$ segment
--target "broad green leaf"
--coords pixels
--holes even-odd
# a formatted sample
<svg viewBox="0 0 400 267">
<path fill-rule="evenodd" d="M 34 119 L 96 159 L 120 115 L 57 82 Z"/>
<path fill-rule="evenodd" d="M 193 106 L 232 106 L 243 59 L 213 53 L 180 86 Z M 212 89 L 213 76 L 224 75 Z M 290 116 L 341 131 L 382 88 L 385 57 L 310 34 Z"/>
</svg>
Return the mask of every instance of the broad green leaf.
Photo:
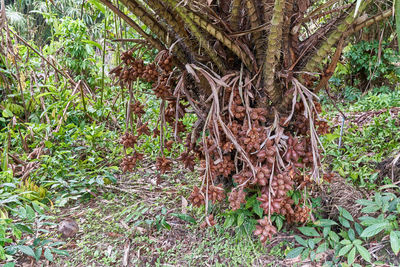
<svg viewBox="0 0 400 267">
<path fill-rule="evenodd" d="M 228 215 L 224 223 L 224 227 L 227 228 L 231 227 L 233 224 L 235 220 L 234 216 L 233 215 L 229 215 L 229 217 Z"/>
<path fill-rule="evenodd" d="M 353 243 L 349 240 L 347 239 L 343 239 L 345 240 L 340 241 L 340 244 L 345 245 L 349 245 Z"/>
<path fill-rule="evenodd" d="M 355 245 L 358 251 L 364 260 L 368 262 L 371 262 L 371 256 L 367 249 L 366 249 L 361 245 Z"/>
<path fill-rule="evenodd" d="M 40 247 L 36 249 L 35 254 L 35 260 L 38 261 L 41 257 L 43 249 L 44 248 Z"/>
<path fill-rule="evenodd" d="M 14 226 L 19 230 L 23 232 L 28 232 L 26 233 L 34 234 L 33 230 L 29 227 L 23 224 L 18 223 L 17 222 Z"/>
<path fill-rule="evenodd" d="M 375 224 L 370 226 L 365 229 L 364 230 L 360 236 L 363 237 L 370 237 L 374 236 L 383 230 L 388 226 L 388 223 L 386 222 L 382 223 Z"/>
<path fill-rule="evenodd" d="M 349 229 L 348 232 L 349 239 L 352 241 L 354 241 L 355 237 L 355 233 L 353 229 Z"/>
<path fill-rule="evenodd" d="M 341 215 L 342 216 L 348 220 L 350 221 L 354 221 L 354 220 L 351 214 L 345 209 L 341 207 L 338 207 L 339 211 Z"/>
<path fill-rule="evenodd" d="M 331 230 L 331 227 L 327 226 L 329 227 L 324 227 L 323 230 L 323 237 L 326 238 Z"/>
<path fill-rule="evenodd" d="M 339 221 L 344 227 L 349 228 L 350 228 L 350 224 L 349 221 L 342 217 L 337 218 L 339 219 Z"/>
<path fill-rule="evenodd" d="M 237 225 L 238 227 L 242 225 L 245 219 L 245 217 L 244 213 L 240 213 L 237 219 Z"/>
<path fill-rule="evenodd" d="M 298 257 L 303 251 L 304 249 L 304 247 L 299 247 L 295 248 L 289 251 L 286 257 L 287 258 L 289 259 Z"/>
<path fill-rule="evenodd" d="M 48 248 L 47 247 L 44 253 L 45 258 L 49 261 L 52 262 L 53 260 L 53 255 L 50 249 Z"/>
<path fill-rule="evenodd" d="M 303 260 L 303 261 L 309 256 L 310 250 L 311 249 L 307 248 L 302 252 L 301 256 L 301 260 Z"/>
<path fill-rule="evenodd" d="M 309 239 L 308 242 L 308 246 L 312 251 L 314 249 L 315 245 L 315 243 L 313 239 Z"/>
<path fill-rule="evenodd" d="M 335 221 L 328 219 L 321 219 L 317 221 L 316 220 L 315 225 L 325 227 L 334 225 L 338 225 L 337 224 Z"/>
<path fill-rule="evenodd" d="M 53 252 L 59 255 L 65 256 L 69 256 L 68 250 L 67 252 L 66 250 L 54 249 L 53 247 L 52 252 Z"/>
<path fill-rule="evenodd" d="M 88 44 L 94 45 L 95 46 L 99 49 L 102 50 L 102 48 L 101 44 L 98 43 L 94 41 L 90 40 L 81 40 L 84 42 Z"/>
<path fill-rule="evenodd" d="M 10 263 L 6 263 L 6 264 L 2 266 L 5 267 L 14 267 L 15 265 L 15 263 L 13 262 L 8 262 Z"/>
<path fill-rule="evenodd" d="M 43 213 L 43 211 L 38 201 L 34 201 L 33 203 L 32 201 L 32 205 L 34 209 L 37 213 L 42 215 Z"/>
<path fill-rule="evenodd" d="M 259 201 L 255 201 L 253 207 L 254 212 L 260 217 L 258 218 L 262 218 L 264 210 L 260 207 L 260 203 Z"/>
<path fill-rule="evenodd" d="M 34 216 L 36 215 L 34 210 L 28 205 L 26 207 L 26 215 L 28 220 L 32 220 L 36 217 Z"/>
<path fill-rule="evenodd" d="M 294 237 L 297 242 L 301 245 L 305 247 L 306 247 L 308 246 L 307 241 L 302 238 L 302 237 L 295 235 Z"/>
<path fill-rule="evenodd" d="M 303 234 L 307 236 L 314 237 L 320 236 L 318 232 L 314 229 L 316 228 L 310 227 L 298 227 L 299 231 Z"/>
<path fill-rule="evenodd" d="M 310 256 L 309 256 L 311 261 L 315 261 L 316 255 L 317 254 L 313 251 L 310 252 Z"/>
<path fill-rule="evenodd" d="M 400 241 L 399 236 L 397 231 L 394 231 L 390 232 L 390 241 L 391 247 L 395 255 L 396 255 L 396 257 L 400 250 Z M 396 0 L 398 1 L 400 0 Z"/>
<path fill-rule="evenodd" d="M 5 118 L 9 118 L 13 117 L 13 114 L 9 109 L 5 108 L 2 112 L 2 116 Z"/>
<path fill-rule="evenodd" d="M 356 203 L 360 204 L 364 206 L 368 206 L 375 205 L 375 202 L 370 200 L 363 199 L 360 199 L 356 200 Z"/>
<path fill-rule="evenodd" d="M 339 258 L 341 256 L 347 255 L 346 254 L 354 247 L 353 244 L 348 244 L 350 245 L 347 245 L 343 247 L 339 250 L 338 254 Z"/>
<path fill-rule="evenodd" d="M 358 235 L 362 235 L 361 234 L 363 230 L 362 226 L 356 222 L 354 224 L 356 231 Z"/>
<path fill-rule="evenodd" d="M 356 249 L 354 246 L 349 253 L 347 257 L 348 263 L 350 266 L 354 261 L 355 259 Z"/>
<path fill-rule="evenodd" d="M 339 237 L 334 231 L 330 231 L 329 234 L 330 239 L 331 239 L 336 243 L 338 243 L 340 238 Z"/>
<path fill-rule="evenodd" d="M 192 217 L 186 214 L 180 213 L 172 213 L 169 215 L 174 216 L 184 221 L 189 222 L 193 224 L 196 224 L 196 220 Z"/>
<path fill-rule="evenodd" d="M 283 225 L 283 219 L 279 216 L 277 216 L 275 220 L 275 223 L 277 227 L 277 230 L 280 231 L 282 229 Z"/>
<path fill-rule="evenodd" d="M 317 254 L 325 252 L 327 249 L 328 251 L 328 244 L 325 242 L 320 245 L 319 246 L 316 251 Z"/>
<path fill-rule="evenodd" d="M 23 245 L 19 245 L 18 247 L 17 245 L 18 250 L 19 250 L 23 253 L 29 256 L 34 257 L 35 257 L 35 253 L 31 247 Z"/>
<path fill-rule="evenodd" d="M 92 4 L 93 5 L 104 14 L 106 14 L 106 10 L 104 6 L 99 2 L 101 1 L 95 0 L 89 0 L 88 2 Z"/>
</svg>

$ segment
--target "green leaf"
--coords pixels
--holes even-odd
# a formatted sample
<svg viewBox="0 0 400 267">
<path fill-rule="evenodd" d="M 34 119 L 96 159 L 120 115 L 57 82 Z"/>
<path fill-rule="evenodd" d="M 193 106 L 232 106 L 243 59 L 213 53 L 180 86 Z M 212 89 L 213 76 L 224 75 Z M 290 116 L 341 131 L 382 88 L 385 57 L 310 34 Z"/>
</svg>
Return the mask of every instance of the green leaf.
<svg viewBox="0 0 400 267">
<path fill-rule="evenodd" d="M 326 238 L 331 230 L 331 228 L 329 225 L 328 227 L 324 227 L 323 230 L 323 237 Z"/>
<path fill-rule="evenodd" d="M 235 220 L 234 216 L 230 215 L 228 215 L 224 223 L 224 227 L 227 228 L 231 227 L 233 224 Z"/>
<path fill-rule="evenodd" d="M 342 217 L 337 218 L 339 219 L 339 221 L 344 227 L 349 228 L 350 228 L 350 224 L 349 221 Z"/>
<path fill-rule="evenodd" d="M 28 232 L 26 233 L 34 234 L 33 230 L 27 226 L 23 224 L 18 223 L 17 222 L 14 226 L 19 230 L 22 232 Z"/>
<path fill-rule="evenodd" d="M 325 242 L 320 245 L 319 246 L 316 251 L 317 254 L 322 253 L 328 250 L 328 246 L 327 242 Z"/>
<path fill-rule="evenodd" d="M 254 212 L 260 217 L 258 218 L 262 218 L 264 210 L 260 207 L 260 203 L 259 201 L 255 201 L 253 207 Z M 279 232 L 279 229 L 278 230 Z"/>
<path fill-rule="evenodd" d="M 106 10 L 104 6 L 102 5 L 100 1 L 96 0 L 89 0 L 88 2 L 92 4 L 93 5 L 104 14 L 106 14 Z"/>
<path fill-rule="evenodd" d="M 313 239 L 309 239 L 308 242 L 308 246 L 312 251 L 314 249 L 315 245 L 315 243 Z"/>
<path fill-rule="evenodd" d="M 340 244 L 345 245 L 349 245 L 353 243 L 349 240 L 347 239 L 343 239 L 345 240 L 341 240 L 340 243 Z"/>
<path fill-rule="evenodd" d="M 354 246 L 349 253 L 347 257 L 348 263 L 350 266 L 354 261 L 355 259 L 356 249 Z"/>
<path fill-rule="evenodd" d="M 339 258 L 341 256 L 347 255 L 346 254 L 354 247 L 353 244 L 348 244 L 350 245 L 347 245 L 343 247 L 339 250 L 338 254 Z"/>
<path fill-rule="evenodd" d="M 356 231 L 358 235 L 362 235 L 361 234 L 363 230 L 362 226 L 356 222 L 355 222 L 354 226 L 355 226 Z"/>
<path fill-rule="evenodd" d="M 26 207 L 26 215 L 28 220 L 32 220 L 36 217 L 34 216 L 36 215 L 34 210 L 28 205 Z"/>
<path fill-rule="evenodd" d="M 399 236 L 397 231 L 394 231 L 390 232 L 390 241 L 391 247 L 395 255 L 397 256 L 400 250 L 400 241 Z M 398 1 L 400 0 L 396 0 Z"/>
<path fill-rule="evenodd" d="M 52 262 L 53 260 L 53 255 L 50 249 L 48 248 L 47 247 L 44 253 L 45 258 L 49 261 Z"/>
<path fill-rule="evenodd" d="M 35 257 L 35 253 L 31 247 L 22 245 L 18 245 L 20 246 L 17 246 L 17 249 L 21 251 L 23 253 L 29 256 L 34 257 Z"/>
<path fill-rule="evenodd" d="M 41 207 L 40 208 L 40 204 L 37 203 L 39 203 L 38 201 L 34 201 L 33 203 L 32 201 L 32 205 L 34 209 L 37 213 L 42 215 L 43 213 L 43 211 Z"/>
<path fill-rule="evenodd" d="M 334 231 L 330 231 L 329 234 L 330 239 L 331 239 L 336 243 L 338 243 L 340 238 L 339 237 Z"/>
<path fill-rule="evenodd" d="M 57 255 L 68 256 L 69 256 L 69 255 L 68 251 L 65 250 L 55 249 L 53 247 L 52 252 L 53 252 L 57 254 Z"/>
<path fill-rule="evenodd" d="M 81 40 L 84 42 L 95 46 L 100 50 L 102 50 L 102 48 L 101 44 L 98 43 L 94 41 L 90 40 Z"/>
<path fill-rule="evenodd" d="M 363 237 L 371 237 L 377 234 L 383 230 L 388 226 L 388 223 L 386 222 L 382 223 L 380 223 L 374 224 L 370 226 L 365 229 L 364 230 L 360 236 Z"/>
<path fill-rule="evenodd" d="M 186 214 L 180 213 L 171 213 L 170 215 L 178 218 L 184 221 L 189 222 L 193 224 L 196 224 L 196 220 L 192 217 Z"/>
<path fill-rule="evenodd" d="M 329 219 L 321 219 L 317 221 L 316 220 L 315 225 L 319 226 L 324 227 L 335 225 L 336 225 L 338 224 L 334 221 Z"/>
<path fill-rule="evenodd" d="M 277 216 L 275 220 L 275 223 L 277 227 L 277 230 L 280 231 L 282 229 L 283 225 L 283 220 L 281 216 Z"/>
<path fill-rule="evenodd" d="M 310 227 L 298 227 L 298 230 L 303 234 L 307 236 L 314 237 L 320 236 L 318 232 L 314 229 L 316 228 Z"/>
<path fill-rule="evenodd" d="M 311 261 L 315 261 L 316 255 L 317 254 L 313 251 L 311 251 L 310 254 L 310 259 Z"/>
<path fill-rule="evenodd" d="M 349 229 L 348 232 L 349 239 L 352 241 L 354 241 L 355 237 L 355 233 L 353 229 Z"/>
<path fill-rule="evenodd" d="M 7 263 L 4 265 L 2 266 L 5 267 L 15 267 L 15 263 L 14 262 L 11 262 Z"/>
<path fill-rule="evenodd" d="M 351 214 L 345 209 L 341 207 L 338 207 L 339 211 L 341 215 L 342 216 L 348 220 L 350 221 L 354 221 L 354 220 Z"/>
<path fill-rule="evenodd" d="M 2 116 L 5 118 L 9 118 L 13 117 L 13 113 L 8 109 L 7 108 L 2 111 Z"/>
<path fill-rule="evenodd" d="M 371 262 L 371 256 L 367 249 L 366 249 L 361 245 L 355 245 L 358 251 L 364 260 L 368 262 Z"/>
<path fill-rule="evenodd" d="M 301 245 L 305 247 L 306 247 L 308 246 L 307 241 L 302 238 L 302 237 L 295 235 L 294 237 L 297 242 Z"/>
<path fill-rule="evenodd" d="M 35 254 L 35 260 L 38 261 L 41 257 L 43 248 L 41 247 L 40 247 L 36 249 Z"/>
<path fill-rule="evenodd" d="M 240 213 L 237 219 L 237 225 L 238 227 L 242 225 L 245 219 L 245 217 L 244 213 Z"/>
<path fill-rule="evenodd" d="M 289 251 L 286 257 L 287 258 L 289 259 L 298 257 L 303 251 L 304 247 L 298 247 L 296 248 L 295 248 Z"/>
<path fill-rule="evenodd" d="M 304 249 L 304 250 L 301 255 L 301 260 L 303 261 L 309 256 L 310 250 L 311 249 L 308 248 Z"/>
</svg>

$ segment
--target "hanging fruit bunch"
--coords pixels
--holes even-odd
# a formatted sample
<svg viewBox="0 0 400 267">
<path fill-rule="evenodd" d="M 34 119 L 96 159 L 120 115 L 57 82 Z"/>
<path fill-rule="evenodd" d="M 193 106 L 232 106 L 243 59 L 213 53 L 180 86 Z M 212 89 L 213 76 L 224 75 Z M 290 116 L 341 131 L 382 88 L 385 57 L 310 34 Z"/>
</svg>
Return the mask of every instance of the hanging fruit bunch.
<svg viewBox="0 0 400 267">
<path fill-rule="evenodd" d="M 168 51 L 161 51 L 156 57 L 153 63 L 146 64 L 141 60 L 133 58 L 132 53 L 128 51 L 120 57 L 124 64 L 111 71 L 124 86 L 132 90 L 132 83 L 138 79 L 152 83 L 152 90 L 155 96 L 161 100 L 159 123 L 161 127 L 150 130 L 147 122 L 142 122 L 145 106 L 136 99 L 130 106 L 130 110 L 134 115 L 135 133 L 127 132 L 120 139 L 125 148 L 135 148 L 141 135 L 159 136 L 162 144 L 160 154 L 156 161 L 156 167 L 161 175 L 172 170 L 172 161 L 164 156 L 164 149 L 170 150 L 174 142 L 185 142 L 186 151 L 178 158 L 188 170 L 193 171 L 197 160 L 200 162 L 200 173 L 201 187 L 195 186 L 188 200 L 197 207 L 228 200 L 232 210 L 238 210 L 248 199 L 256 194 L 264 215 L 258 222 L 255 233 L 263 243 L 278 231 L 271 223 L 271 215 L 278 214 L 283 215 L 289 223 L 303 224 L 309 220 L 311 211 L 304 200 L 296 202 L 289 196 L 289 192 L 304 190 L 312 184 L 312 176 L 318 176 L 319 172 L 320 160 L 315 141 L 316 132 L 326 132 L 330 130 L 325 121 L 320 120 L 318 114 L 322 110 L 316 102 L 299 98 L 294 102 L 291 113 L 281 116 L 275 110 L 256 106 L 250 84 L 240 89 L 239 84 L 243 84 L 236 75 L 228 75 L 219 79 L 205 70 L 192 65 L 185 66 L 188 71 L 174 72 L 173 59 Z M 191 96 L 184 91 L 187 82 L 190 78 L 189 73 L 201 83 L 210 83 L 211 97 L 207 118 L 196 124 L 183 141 L 179 136 L 186 131 L 182 119 L 188 111 L 195 112 L 201 110 Z M 130 156 L 126 155 L 121 164 L 122 171 L 132 171 L 138 160 L 144 156 L 135 151 Z M 208 214 L 201 227 L 214 226 L 216 222 L 213 214 Z M 174 140 L 165 140 L 166 130 L 173 132 Z M 246 81 L 250 77 L 241 77 Z"/>
</svg>

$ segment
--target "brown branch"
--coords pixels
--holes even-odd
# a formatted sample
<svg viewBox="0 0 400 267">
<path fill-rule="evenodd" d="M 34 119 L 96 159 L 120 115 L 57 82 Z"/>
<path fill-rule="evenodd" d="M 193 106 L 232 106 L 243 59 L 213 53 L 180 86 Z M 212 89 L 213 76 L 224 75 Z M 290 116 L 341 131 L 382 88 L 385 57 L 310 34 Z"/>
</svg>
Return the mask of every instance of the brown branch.
<svg viewBox="0 0 400 267">
<path fill-rule="evenodd" d="M 322 76 L 319 83 L 314 90 L 314 93 L 316 93 L 327 84 L 329 80 L 332 76 L 333 75 L 336 68 L 338 62 L 342 53 L 344 42 L 345 39 L 343 37 L 339 42 L 336 49 L 334 56 L 332 58 L 331 62 L 322 75 Z"/>
<path fill-rule="evenodd" d="M 362 22 L 355 25 L 351 30 L 347 32 L 344 36 L 347 37 L 352 34 L 363 29 L 364 28 L 371 26 L 371 25 L 389 17 L 392 15 L 392 9 L 388 9 L 380 14 L 365 20 L 365 21 Z"/>
<path fill-rule="evenodd" d="M 118 8 L 113 5 L 110 1 L 106 0 L 100 0 L 103 4 L 113 11 L 117 16 L 121 18 L 130 26 L 134 29 L 142 36 L 151 43 L 152 47 L 153 46 L 160 51 L 165 49 L 165 46 L 157 39 L 156 39 L 145 32 L 143 30 L 140 26 Z"/>
</svg>

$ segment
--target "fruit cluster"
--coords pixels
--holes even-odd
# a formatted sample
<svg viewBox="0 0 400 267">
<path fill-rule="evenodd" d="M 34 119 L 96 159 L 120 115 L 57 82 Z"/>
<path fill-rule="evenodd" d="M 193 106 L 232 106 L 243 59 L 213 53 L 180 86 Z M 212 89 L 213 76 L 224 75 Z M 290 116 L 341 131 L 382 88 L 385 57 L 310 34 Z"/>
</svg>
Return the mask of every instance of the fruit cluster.
<svg viewBox="0 0 400 267">
<path fill-rule="evenodd" d="M 226 194 L 232 210 L 240 209 L 249 197 L 256 195 L 264 214 L 254 233 L 263 243 L 278 231 L 271 223 L 270 217 L 273 213 L 284 215 L 289 223 L 304 223 L 308 221 L 311 211 L 301 200 L 297 205 L 289 195 L 289 191 L 301 190 L 311 185 L 311 176 L 315 163 L 319 163 L 311 142 L 312 130 L 314 124 L 319 132 L 328 132 L 329 128 L 326 122 L 318 120 L 321 107 L 317 102 L 307 106 L 301 101 L 296 103 L 290 121 L 288 114 L 279 115 L 257 103 L 253 102 L 251 95 L 246 95 L 245 90 L 239 88 L 238 83 L 225 81 L 231 87 L 225 87 L 216 94 L 222 111 L 204 122 L 203 136 L 198 128 L 187 134 L 185 145 L 186 150 L 178 158 L 188 170 L 193 171 L 197 159 L 200 163 L 202 187 L 195 186 L 188 200 L 197 207 L 226 200 Z M 179 78 L 173 70 L 173 58 L 168 52 L 162 51 L 151 64 L 145 65 L 143 61 L 134 59 L 130 53 L 123 54 L 124 66 L 112 72 L 124 82 L 133 82 L 132 77 L 139 78 L 153 83 L 153 93 L 162 100 L 161 121 L 167 124 L 173 130 L 174 140 L 181 141 L 179 134 L 185 132 L 186 128 L 182 121 L 188 106 L 182 102 L 188 99 L 182 95 L 178 100 L 173 92 Z M 144 106 L 137 101 L 131 107 L 132 112 L 137 115 L 137 136 L 127 132 L 120 141 L 126 147 L 134 147 L 140 134 L 151 135 L 147 123 L 141 123 L 140 119 L 144 113 Z M 166 173 L 172 169 L 172 161 L 164 156 L 157 158 L 156 166 L 160 173 Z M 127 156 L 121 165 L 122 170 L 132 170 L 137 159 L 132 156 Z M 202 228 L 216 224 L 211 213 L 202 224 Z M 162 147 L 168 150 L 172 149 L 173 140 L 166 140 Z M 161 134 L 156 127 L 153 131 L 153 137 Z M 222 120 L 218 120 L 216 116 L 220 116 Z"/>
<path fill-rule="evenodd" d="M 179 110 L 180 112 L 176 117 L 176 105 L 180 105 L 172 95 L 171 86 L 174 80 L 171 76 L 173 69 L 173 57 L 166 51 L 162 51 L 153 63 L 145 64 L 143 60 L 134 58 L 134 50 L 130 50 L 122 53 L 121 58 L 122 64 L 110 71 L 110 73 L 120 80 L 121 85 L 131 88 L 130 85 L 140 79 L 145 82 L 149 82 L 153 84 L 152 90 L 157 97 L 167 101 L 168 104 L 165 110 L 165 120 L 171 127 L 175 127 L 177 133 L 185 132 L 185 127 L 181 120 L 176 121 L 176 118 L 180 119 L 185 115 L 185 110 L 182 105 Z M 155 137 L 160 135 L 160 130 L 156 128 L 151 132 L 148 126 L 148 122 L 142 123 L 142 117 L 145 113 L 145 107 L 140 101 L 136 100 L 130 106 L 130 112 L 136 115 L 134 119 L 136 126 L 136 136 L 133 132 L 126 132 L 121 138 L 120 142 L 125 148 L 131 148 L 135 149 L 135 145 L 137 145 L 139 137 L 143 135 L 152 135 Z M 138 159 L 137 155 L 142 155 L 134 151 L 131 156 L 127 155 L 124 157 L 120 166 L 123 172 L 132 171 L 136 164 Z M 156 166 L 162 174 L 172 169 L 172 161 L 163 156 L 157 158 Z M 187 162 L 184 164 L 194 170 L 194 156 L 190 156 L 184 159 Z M 164 146 L 168 150 L 172 150 L 173 140 L 166 140 Z M 132 117 L 128 113 L 126 117 Z"/>
</svg>

